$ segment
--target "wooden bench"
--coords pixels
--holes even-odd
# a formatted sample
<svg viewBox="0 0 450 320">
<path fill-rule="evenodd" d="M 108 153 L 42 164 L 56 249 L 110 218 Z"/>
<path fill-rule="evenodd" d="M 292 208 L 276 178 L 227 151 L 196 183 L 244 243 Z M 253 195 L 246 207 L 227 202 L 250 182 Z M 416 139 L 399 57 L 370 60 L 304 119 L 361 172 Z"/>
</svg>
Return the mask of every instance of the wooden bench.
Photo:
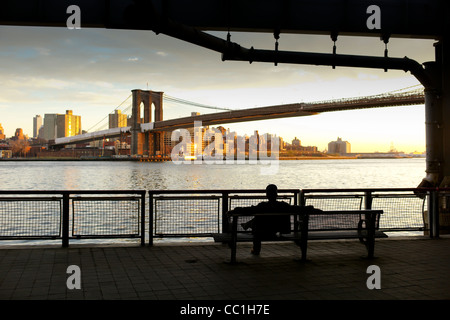
<svg viewBox="0 0 450 320">
<path fill-rule="evenodd" d="M 306 214 L 292 213 L 261 213 L 261 215 L 291 215 L 292 227 L 291 233 L 287 234 L 278 234 L 277 236 L 261 239 L 262 242 L 273 241 L 293 241 L 301 248 L 301 260 L 306 262 L 307 252 L 307 242 L 311 240 L 327 240 L 350 239 L 357 239 L 366 246 L 369 259 L 374 257 L 375 238 L 385 238 L 388 236 L 379 230 L 379 221 L 383 210 L 353 210 L 323 211 L 315 209 Z M 227 214 L 231 221 L 231 227 L 229 232 L 213 234 L 214 242 L 228 243 L 231 249 L 231 263 L 236 263 L 236 258 L 237 242 L 252 242 L 255 236 L 249 231 L 238 230 L 238 221 L 243 217 L 249 218 L 250 214 L 242 213 L 228 212 Z M 251 216 L 259 215 L 252 212 Z"/>
</svg>

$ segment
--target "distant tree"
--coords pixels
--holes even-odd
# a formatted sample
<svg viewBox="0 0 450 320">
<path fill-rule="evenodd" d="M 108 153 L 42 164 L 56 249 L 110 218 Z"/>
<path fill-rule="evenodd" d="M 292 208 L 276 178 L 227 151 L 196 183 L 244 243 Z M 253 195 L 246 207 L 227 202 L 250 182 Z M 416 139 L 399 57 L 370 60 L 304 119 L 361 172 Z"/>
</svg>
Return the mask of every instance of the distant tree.
<svg viewBox="0 0 450 320">
<path fill-rule="evenodd" d="M 11 149 L 13 156 L 24 157 L 28 152 L 30 150 L 29 143 L 27 140 L 21 140 L 17 139 L 19 140 L 11 140 L 9 141 L 9 145 L 11 148 Z"/>
</svg>

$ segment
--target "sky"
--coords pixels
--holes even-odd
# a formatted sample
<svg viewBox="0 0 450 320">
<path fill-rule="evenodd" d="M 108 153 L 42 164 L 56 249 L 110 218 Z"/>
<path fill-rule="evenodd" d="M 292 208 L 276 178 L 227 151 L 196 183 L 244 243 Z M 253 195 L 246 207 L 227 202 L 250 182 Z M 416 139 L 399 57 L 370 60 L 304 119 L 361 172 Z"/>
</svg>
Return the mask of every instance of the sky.
<svg viewBox="0 0 450 320">
<path fill-rule="evenodd" d="M 16 128 L 22 128 L 25 134 L 33 135 L 33 116 L 73 110 L 73 114 L 81 116 L 82 128 L 88 130 L 97 124 L 129 97 L 132 89 L 145 89 L 163 91 L 166 95 L 207 105 L 232 109 L 251 108 L 290 103 L 307 102 L 379 94 L 420 84 L 409 72 L 355 68 L 277 64 L 222 61 L 219 53 L 151 31 L 96 29 L 84 28 L 72 30 L 65 28 L 0 26 L 0 121 L 7 137 L 13 136 Z M 322 113 L 318 115 L 224 125 L 242 135 L 255 132 L 276 134 L 288 142 L 297 137 L 304 146 L 317 146 L 320 151 L 325 150 L 329 142 L 340 137 L 351 144 L 351 152 L 386 152 L 393 146 L 400 152 L 425 152 L 425 128 L 424 105 Z M 400 39 L 392 38 L 388 45 L 390 57 L 408 57 L 421 63 L 434 60 L 434 40 Z M 331 53 L 333 44 L 329 36 L 280 34 L 279 50 Z M 384 43 L 378 38 L 342 37 L 336 41 L 337 53 L 363 55 L 384 56 Z M 245 47 L 254 47 L 260 49 L 273 49 L 275 41 L 272 34 L 234 32 L 230 38 Z M 187 116 L 193 111 L 208 113 L 212 110 L 167 103 L 164 107 L 164 119 Z M 226 33 L 213 33 L 225 39 Z"/>
</svg>

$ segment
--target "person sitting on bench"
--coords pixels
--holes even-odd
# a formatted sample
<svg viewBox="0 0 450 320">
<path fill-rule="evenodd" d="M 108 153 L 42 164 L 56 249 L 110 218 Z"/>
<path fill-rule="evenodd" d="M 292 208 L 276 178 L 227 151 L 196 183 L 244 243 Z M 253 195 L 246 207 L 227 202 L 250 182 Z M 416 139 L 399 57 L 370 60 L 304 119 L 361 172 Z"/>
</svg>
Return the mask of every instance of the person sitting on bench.
<svg viewBox="0 0 450 320">
<path fill-rule="evenodd" d="M 274 216 L 269 213 L 286 212 L 299 212 L 307 208 L 312 208 L 312 206 L 304 207 L 294 206 L 282 201 L 277 201 L 278 191 L 277 186 L 273 184 L 269 184 L 266 188 L 266 196 L 269 201 L 264 201 L 255 206 L 245 207 L 238 207 L 231 211 L 238 213 L 242 212 L 251 215 L 251 213 L 268 213 L 269 215 L 258 215 L 246 223 L 241 224 L 244 230 L 252 229 L 253 239 L 253 248 L 251 251 L 252 254 L 259 255 L 261 250 L 261 239 L 275 237 L 277 232 L 284 233 L 291 233 L 291 222 L 290 215 L 286 215 Z"/>
</svg>

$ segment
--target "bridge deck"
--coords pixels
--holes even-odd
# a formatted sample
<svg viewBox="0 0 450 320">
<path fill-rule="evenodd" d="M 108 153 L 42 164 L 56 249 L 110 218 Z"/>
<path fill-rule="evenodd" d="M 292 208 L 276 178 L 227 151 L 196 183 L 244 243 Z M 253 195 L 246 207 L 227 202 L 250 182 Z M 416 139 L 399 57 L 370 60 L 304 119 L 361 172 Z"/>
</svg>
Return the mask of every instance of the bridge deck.
<svg viewBox="0 0 450 320">
<path fill-rule="evenodd" d="M 194 121 L 201 121 L 203 126 L 210 126 L 229 123 L 256 121 L 271 119 L 294 117 L 307 116 L 315 115 L 319 113 L 357 109 L 376 108 L 394 106 L 409 106 L 424 104 L 424 96 L 423 92 L 414 91 L 392 95 L 384 95 L 356 98 L 342 99 L 310 103 L 297 103 L 227 111 L 186 117 L 141 124 L 141 132 L 152 131 L 169 131 L 184 128 L 194 127 Z M 108 138 L 118 137 L 123 133 L 130 133 L 132 127 L 122 127 L 88 133 L 72 137 L 57 138 L 54 145 L 62 145 L 86 142 Z"/>
</svg>

